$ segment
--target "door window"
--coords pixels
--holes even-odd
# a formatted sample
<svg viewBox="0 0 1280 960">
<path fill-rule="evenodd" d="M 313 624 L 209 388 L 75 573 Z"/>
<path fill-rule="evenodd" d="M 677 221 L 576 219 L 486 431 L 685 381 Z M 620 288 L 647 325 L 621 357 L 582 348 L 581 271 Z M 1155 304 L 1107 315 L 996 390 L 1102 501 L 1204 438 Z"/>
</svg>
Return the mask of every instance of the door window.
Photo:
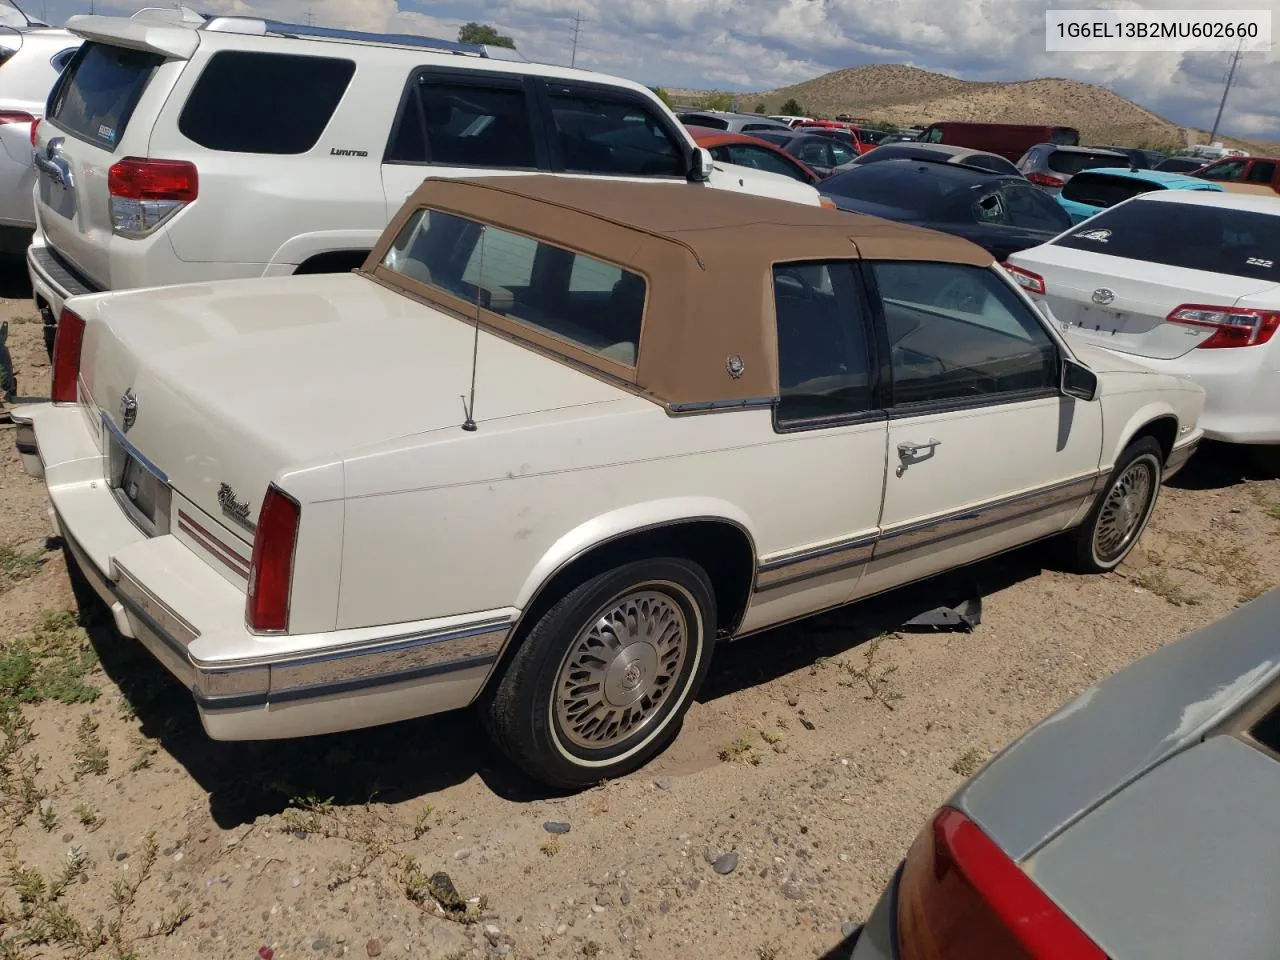
<svg viewBox="0 0 1280 960">
<path fill-rule="evenodd" d="M 643 105 L 624 99 L 614 99 L 587 93 L 553 92 L 550 99 L 554 131 L 564 171 L 581 173 L 622 176 L 683 176 L 685 158 L 665 125 Z"/>
<path fill-rule="evenodd" d="M 830 160 L 829 147 L 825 141 L 814 139 L 802 143 L 797 153 L 799 159 L 810 166 L 829 167 L 833 165 Z"/>
<path fill-rule="evenodd" d="M 1008 224 L 1008 219 L 1003 198 L 999 190 L 994 190 L 984 194 L 972 204 L 971 212 L 974 220 L 979 223 L 1000 224 Z"/>
<path fill-rule="evenodd" d="M 852 161 L 857 155 L 853 149 L 838 141 L 835 141 L 827 145 L 831 155 L 831 165 L 836 166 Z"/>
<path fill-rule="evenodd" d="M 1054 388 L 1057 380 L 1057 348 L 1037 318 L 1021 299 L 990 269 L 958 264 L 887 261 L 872 265 L 883 306 L 890 347 L 895 406 L 962 400 L 999 399 L 1003 396 Z"/>
<path fill-rule="evenodd" d="M 1247 163 L 1245 160 L 1235 160 L 1213 164 L 1203 170 L 1200 175 L 1204 179 L 1220 181 L 1238 181 L 1243 177 Z"/>
<path fill-rule="evenodd" d="M 718 157 L 725 162 L 784 175 L 802 181 L 806 180 L 801 170 L 794 164 L 773 151 L 748 144 L 731 144 L 718 148 Z"/>
<path fill-rule="evenodd" d="M 942 143 L 943 133 L 942 128 L 934 127 L 928 130 L 920 139 L 924 142 L 935 143 Z"/>
<path fill-rule="evenodd" d="M 421 74 L 413 78 L 386 153 L 386 163 L 422 164 L 427 163 L 451 166 L 474 166 L 505 169 L 532 169 L 537 165 L 529 108 L 523 86 L 516 85 L 468 83 Z"/>
<path fill-rule="evenodd" d="M 779 401 L 776 412 L 777 424 L 784 425 L 846 417 L 870 410 L 873 404 L 870 355 L 865 300 L 855 264 L 849 261 L 780 264 L 774 267 L 773 276 L 779 364 Z"/>
<path fill-rule="evenodd" d="M 1248 181 L 1256 183 L 1271 184 L 1275 178 L 1276 166 L 1275 162 L 1271 161 L 1264 161 L 1254 160 L 1250 166 L 1248 173 Z"/>
<path fill-rule="evenodd" d="M 1005 183 L 1001 188 L 1009 223 L 1018 228 L 1059 232 L 1072 226 L 1070 218 L 1061 205 L 1036 188 L 1019 183 Z M 1074 177 L 1067 186 L 1075 182 Z"/>
</svg>

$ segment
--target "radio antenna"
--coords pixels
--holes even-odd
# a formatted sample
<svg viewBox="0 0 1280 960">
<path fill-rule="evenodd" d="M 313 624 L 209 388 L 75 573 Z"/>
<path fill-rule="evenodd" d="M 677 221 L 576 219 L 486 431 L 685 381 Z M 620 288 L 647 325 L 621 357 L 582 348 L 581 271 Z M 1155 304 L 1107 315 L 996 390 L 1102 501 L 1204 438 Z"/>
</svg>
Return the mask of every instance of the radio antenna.
<svg viewBox="0 0 1280 960">
<path fill-rule="evenodd" d="M 482 225 L 479 239 L 480 247 L 480 258 L 476 285 L 472 364 L 469 397 L 462 397 L 465 418 L 461 428 L 465 431 L 474 432 L 478 429 L 474 416 L 474 409 L 477 373 L 478 345 L 480 326 L 480 314 L 483 289 L 485 241 L 487 233 L 487 226 Z"/>
</svg>

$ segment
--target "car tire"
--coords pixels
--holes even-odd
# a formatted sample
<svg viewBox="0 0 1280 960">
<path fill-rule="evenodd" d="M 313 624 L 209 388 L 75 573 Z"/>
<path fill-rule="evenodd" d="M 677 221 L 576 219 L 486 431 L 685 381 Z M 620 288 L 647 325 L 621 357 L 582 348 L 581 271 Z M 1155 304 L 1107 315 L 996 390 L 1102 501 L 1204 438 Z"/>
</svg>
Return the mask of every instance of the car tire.
<svg viewBox="0 0 1280 960">
<path fill-rule="evenodd" d="M 534 779 L 557 789 L 579 789 L 625 774 L 644 765 L 672 741 L 707 672 L 716 636 L 716 606 L 713 588 L 703 568 L 681 558 L 657 558 L 631 562 L 598 575 L 572 588 L 541 615 L 520 643 L 483 707 L 483 718 L 492 738 L 513 763 Z"/>
<path fill-rule="evenodd" d="M 1123 452 L 1084 521 L 1064 537 L 1063 545 L 1067 561 L 1074 570 L 1083 573 L 1106 573 L 1119 566 L 1139 540 L 1151 517 L 1159 492 L 1164 460 L 1161 445 L 1153 437 L 1141 437 L 1129 445 Z"/>
</svg>

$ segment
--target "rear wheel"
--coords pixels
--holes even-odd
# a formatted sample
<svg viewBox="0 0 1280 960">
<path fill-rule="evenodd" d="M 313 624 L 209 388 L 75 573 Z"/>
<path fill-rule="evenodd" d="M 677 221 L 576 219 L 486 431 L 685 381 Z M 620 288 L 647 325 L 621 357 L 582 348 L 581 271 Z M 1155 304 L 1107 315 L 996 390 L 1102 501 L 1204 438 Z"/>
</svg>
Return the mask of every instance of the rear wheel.
<svg viewBox="0 0 1280 960">
<path fill-rule="evenodd" d="M 705 570 L 685 559 L 663 558 L 632 562 L 599 575 L 570 590 L 535 623 L 511 659 L 485 708 L 485 722 L 494 740 L 516 765 L 539 781 L 558 788 L 582 788 L 639 768 L 671 742 L 707 671 L 714 643 L 716 616 L 714 594 Z"/>
<path fill-rule="evenodd" d="M 1137 542 L 1149 521 L 1157 499 L 1163 467 L 1163 450 L 1153 437 L 1141 437 L 1125 449 L 1107 481 L 1100 496 L 1083 523 L 1064 537 L 1063 543 L 1069 564 L 1076 570 L 1087 573 L 1109 572 L 1119 566 Z"/>
</svg>

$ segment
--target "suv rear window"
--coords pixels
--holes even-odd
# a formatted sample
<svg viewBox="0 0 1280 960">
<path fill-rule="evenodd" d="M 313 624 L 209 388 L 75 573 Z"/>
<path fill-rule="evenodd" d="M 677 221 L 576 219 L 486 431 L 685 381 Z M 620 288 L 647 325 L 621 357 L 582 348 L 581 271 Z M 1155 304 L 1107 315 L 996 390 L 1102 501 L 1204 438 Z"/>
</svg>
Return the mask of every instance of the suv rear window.
<svg viewBox="0 0 1280 960">
<path fill-rule="evenodd" d="M 52 93 L 48 116 L 59 128 L 79 138 L 114 152 L 153 72 L 164 61 L 160 55 L 92 42 L 83 45 L 68 65 Z"/>
<path fill-rule="evenodd" d="M 180 132 L 195 143 L 212 150 L 241 153 L 286 155 L 306 153 L 316 145 L 354 75 L 355 63 L 349 60 L 309 56 L 223 50 L 212 56 L 189 95 L 178 122 Z"/>
<path fill-rule="evenodd" d="M 1110 154 L 1059 150 L 1054 150 L 1048 155 L 1047 166 L 1054 172 L 1074 175 L 1087 169 L 1100 168 L 1129 168 L 1129 158 Z"/>
<path fill-rule="evenodd" d="M 1065 199 L 1102 208 L 1110 207 L 1137 195 L 1159 189 L 1157 185 L 1139 180 L 1113 176 L 1102 173 L 1084 172 L 1072 178 L 1062 189 L 1062 197 Z"/>
<path fill-rule="evenodd" d="M 384 266 L 406 277 L 437 288 L 529 328 L 627 366 L 635 366 L 646 293 L 645 278 L 620 267 L 528 237 L 441 211 L 422 209 L 408 220 L 383 260 Z"/>
<path fill-rule="evenodd" d="M 1139 261 L 1280 283 L 1280 216 L 1180 202 L 1176 209 L 1155 200 L 1139 198 L 1101 213 L 1052 243 L 1065 247 Z"/>
</svg>

